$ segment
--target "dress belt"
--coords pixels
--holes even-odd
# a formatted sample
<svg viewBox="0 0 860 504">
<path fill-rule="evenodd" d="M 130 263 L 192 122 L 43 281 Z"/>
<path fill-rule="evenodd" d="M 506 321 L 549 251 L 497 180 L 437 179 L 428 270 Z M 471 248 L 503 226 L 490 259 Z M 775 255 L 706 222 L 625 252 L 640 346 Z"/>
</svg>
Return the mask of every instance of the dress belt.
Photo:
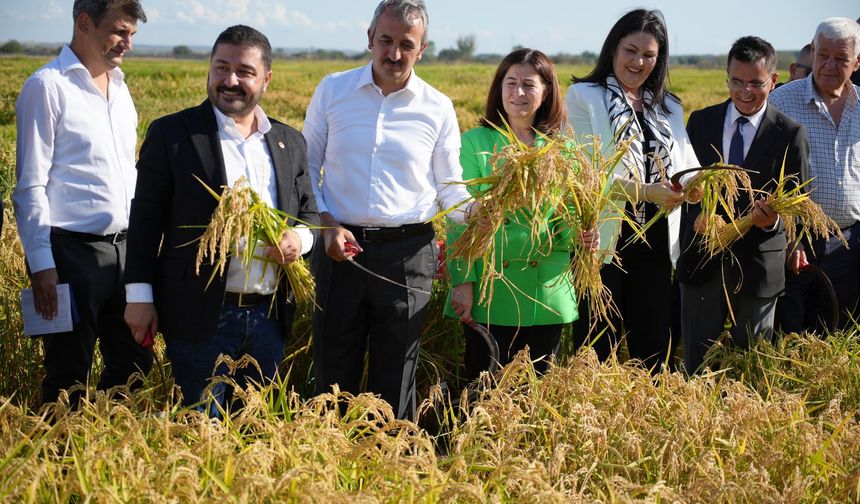
<svg viewBox="0 0 860 504">
<path fill-rule="evenodd" d="M 106 235 L 100 235 L 66 230 L 58 227 L 51 227 L 51 233 L 55 235 L 73 238 L 85 242 L 105 242 L 115 244 L 125 241 L 127 237 L 127 229 L 114 233 Z"/>
<path fill-rule="evenodd" d="M 256 306 L 262 304 L 270 304 L 273 299 L 273 294 L 245 293 L 239 293 L 226 291 L 224 298 L 224 303 L 233 305 L 239 307 L 247 307 Z"/>
<path fill-rule="evenodd" d="M 418 223 L 416 224 L 407 224 L 396 227 L 363 227 L 346 224 L 342 224 L 343 227 L 353 233 L 356 239 L 369 242 L 382 242 L 399 240 L 429 234 L 433 234 L 433 228 L 431 223 Z"/>
</svg>

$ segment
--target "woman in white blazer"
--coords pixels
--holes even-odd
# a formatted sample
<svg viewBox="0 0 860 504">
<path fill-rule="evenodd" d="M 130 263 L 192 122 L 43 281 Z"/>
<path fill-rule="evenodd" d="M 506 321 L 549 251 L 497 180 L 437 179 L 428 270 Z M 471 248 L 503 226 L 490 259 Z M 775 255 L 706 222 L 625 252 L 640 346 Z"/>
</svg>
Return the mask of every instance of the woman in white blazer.
<svg viewBox="0 0 860 504">
<path fill-rule="evenodd" d="M 673 173 L 699 165 L 685 130 L 683 113 L 679 99 L 665 90 L 668 79 L 668 38 L 665 24 L 659 11 L 639 9 L 627 13 L 615 23 L 604 42 L 596 67 L 585 78 L 575 78 L 566 98 L 569 122 L 580 141 L 588 143 L 599 140 L 605 153 L 612 153 L 617 143 L 633 137 L 630 148 L 615 172 L 617 192 L 627 197 L 618 203 L 631 218 L 642 224 L 651 220 L 661 206 L 671 211 L 667 218 L 654 223 L 646 232 L 646 243 L 636 239 L 631 226 L 616 219 L 609 219 L 600 230 L 602 249 L 616 252 L 620 260 L 619 266 L 609 254 L 601 273 L 604 283 L 610 290 L 621 317 L 613 319 L 614 333 L 608 326 L 598 327 L 592 334 L 606 333 L 593 344 L 600 357 L 604 360 L 624 333 L 630 357 L 640 359 L 646 366 L 655 370 L 667 359 L 671 344 L 670 331 L 673 307 L 672 271 L 679 252 L 678 236 L 680 219 L 679 206 L 686 197 L 683 191 L 675 192 L 667 180 Z"/>
</svg>

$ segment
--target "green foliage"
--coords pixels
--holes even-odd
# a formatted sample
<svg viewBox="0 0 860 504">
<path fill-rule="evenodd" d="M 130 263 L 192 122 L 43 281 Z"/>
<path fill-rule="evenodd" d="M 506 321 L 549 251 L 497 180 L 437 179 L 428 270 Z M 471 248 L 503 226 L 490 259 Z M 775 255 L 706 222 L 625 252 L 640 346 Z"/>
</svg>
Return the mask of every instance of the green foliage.
<svg viewBox="0 0 860 504">
<path fill-rule="evenodd" d="M 21 43 L 16 40 L 9 40 L 1 45 L 0 46 L 0 54 L 19 54 L 24 52 L 24 47 Z"/>
</svg>

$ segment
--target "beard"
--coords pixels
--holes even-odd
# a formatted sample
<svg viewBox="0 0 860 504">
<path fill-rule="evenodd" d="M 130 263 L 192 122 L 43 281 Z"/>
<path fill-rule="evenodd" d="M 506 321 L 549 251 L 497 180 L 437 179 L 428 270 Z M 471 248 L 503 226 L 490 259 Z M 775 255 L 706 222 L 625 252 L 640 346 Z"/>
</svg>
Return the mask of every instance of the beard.
<svg viewBox="0 0 860 504">
<path fill-rule="evenodd" d="M 207 91 L 209 99 L 218 110 L 229 117 L 243 117 L 253 112 L 259 101 L 263 93 L 262 88 L 256 93 L 251 90 L 246 90 L 240 86 L 230 87 L 222 85 L 210 86 Z"/>
</svg>

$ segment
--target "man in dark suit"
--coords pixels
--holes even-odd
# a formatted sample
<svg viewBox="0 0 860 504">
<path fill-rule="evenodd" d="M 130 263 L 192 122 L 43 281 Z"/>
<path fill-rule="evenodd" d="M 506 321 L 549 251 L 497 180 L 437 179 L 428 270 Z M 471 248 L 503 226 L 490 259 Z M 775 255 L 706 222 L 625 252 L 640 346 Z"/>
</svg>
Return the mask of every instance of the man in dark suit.
<svg viewBox="0 0 860 504">
<path fill-rule="evenodd" d="M 236 359 L 246 354 L 256 359 L 262 373 L 241 372 L 235 377 L 241 386 L 245 380 L 265 381 L 273 378 L 283 355 L 285 337 L 289 335 L 294 310 L 286 283 L 276 287 L 275 268 L 254 258 L 247 270 L 242 261 L 230 260 L 224 277 L 217 275 L 207 287 L 213 268 L 204 265 L 195 275 L 196 242 L 218 203 L 195 177 L 217 191 L 243 177 L 265 202 L 307 223 L 319 222 L 307 172 L 307 157 L 304 139 L 296 130 L 267 117 L 257 103 L 271 80 L 271 48 L 264 34 L 242 25 L 227 28 L 216 40 L 211 54 L 208 84 L 208 99 L 201 104 L 152 122 L 139 155 L 137 187 L 131 209 L 127 266 L 125 278 L 128 303 L 125 317 L 138 343 L 159 328 L 165 338 L 177 385 L 181 386 L 186 406 L 200 402 L 220 353 Z M 311 249 L 313 234 L 305 227 L 297 227 L 285 232 L 280 243 L 267 249 L 268 257 L 280 263 L 292 262 Z M 210 415 L 218 416 L 218 406 L 226 407 L 228 390 L 217 382 L 211 392 L 215 400 L 208 406 Z M 226 375 L 226 366 L 221 365 L 213 374 Z"/>
<path fill-rule="evenodd" d="M 694 373 L 701 365 L 708 348 L 721 334 L 728 314 L 732 314 L 731 340 L 738 347 L 747 348 L 750 336 L 770 338 L 773 333 L 776 299 L 784 291 L 786 238 L 784 224 L 776 213 L 761 199 L 752 202 L 743 194 L 735 205 L 738 213 L 752 212 L 754 227 L 726 252 L 710 260 L 700 250 L 701 234 L 700 205 L 686 205 L 682 215 L 681 234 L 681 254 L 677 266 L 677 273 L 681 286 L 682 333 L 685 366 L 688 373 Z M 753 189 L 772 190 L 785 160 L 785 174 L 805 173 L 808 165 L 808 142 L 804 128 L 767 103 L 768 95 L 776 82 L 776 54 L 771 44 L 757 37 L 742 37 L 734 43 L 728 55 L 727 74 L 730 100 L 692 113 L 686 128 L 699 161 L 705 166 L 721 160 L 757 171 L 749 174 Z"/>
</svg>

